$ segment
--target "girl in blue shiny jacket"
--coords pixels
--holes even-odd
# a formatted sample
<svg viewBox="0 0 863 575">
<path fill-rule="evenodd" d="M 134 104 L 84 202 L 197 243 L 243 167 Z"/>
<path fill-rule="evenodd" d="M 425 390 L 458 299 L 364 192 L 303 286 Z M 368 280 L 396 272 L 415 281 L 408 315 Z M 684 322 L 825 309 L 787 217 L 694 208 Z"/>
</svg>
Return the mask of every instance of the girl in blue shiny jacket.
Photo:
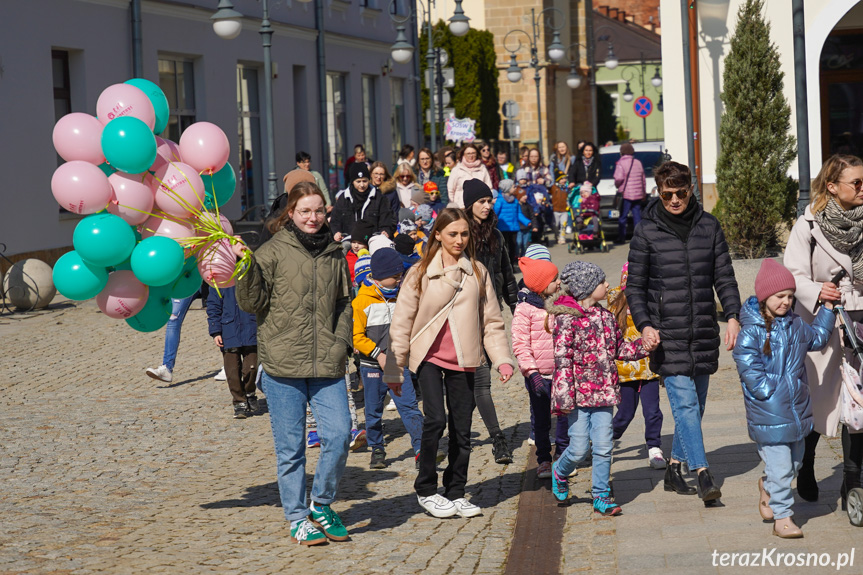
<svg viewBox="0 0 863 575">
<path fill-rule="evenodd" d="M 813 428 L 813 417 L 804 363 L 807 352 L 823 349 L 830 338 L 835 320 L 829 304 L 821 308 L 811 327 L 792 311 L 795 282 L 793 275 L 775 260 L 765 259 L 755 281 L 755 295 L 746 300 L 741 312 L 741 329 L 733 354 L 741 378 L 750 439 L 756 442 L 759 454 L 765 465 L 765 477 L 759 478 L 758 485 L 760 493 L 759 510 L 764 521 L 774 520 L 773 534 L 783 538 L 798 538 L 804 535 L 792 518 L 793 495 L 791 485 L 801 465 L 805 438 Z"/>
</svg>

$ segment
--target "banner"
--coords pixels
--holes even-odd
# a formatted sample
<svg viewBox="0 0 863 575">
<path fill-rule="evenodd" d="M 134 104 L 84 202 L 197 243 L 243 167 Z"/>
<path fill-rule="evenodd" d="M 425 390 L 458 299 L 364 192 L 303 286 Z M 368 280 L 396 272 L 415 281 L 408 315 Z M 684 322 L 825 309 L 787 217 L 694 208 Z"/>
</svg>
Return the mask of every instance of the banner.
<svg viewBox="0 0 863 575">
<path fill-rule="evenodd" d="M 451 117 L 446 120 L 445 129 L 445 136 L 447 140 L 457 142 L 471 142 L 476 139 L 475 128 L 475 120 L 468 118 L 460 119 Z"/>
</svg>

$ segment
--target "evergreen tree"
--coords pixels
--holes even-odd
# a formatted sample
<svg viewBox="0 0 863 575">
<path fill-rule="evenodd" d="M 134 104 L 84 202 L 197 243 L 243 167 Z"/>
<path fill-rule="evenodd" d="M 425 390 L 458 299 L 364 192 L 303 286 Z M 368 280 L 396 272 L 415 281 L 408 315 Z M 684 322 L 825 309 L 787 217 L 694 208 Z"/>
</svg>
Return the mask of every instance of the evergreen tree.
<svg viewBox="0 0 863 575">
<path fill-rule="evenodd" d="M 790 108 L 783 94 L 783 80 L 778 51 L 770 39 L 770 26 L 763 17 L 763 0 L 747 0 L 738 13 L 738 21 L 724 65 L 722 101 L 725 109 L 720 121 L 720 150 L 716 168 L 718 200 L 716 211 L 732 251 L 747 257 L 761 257 L 777 249 L 781 227 L 791 222 L 795 212 L 797 183 L 786 174 L 796 154 L 796 140 L 790 133 Z"/>
<path fill-rule="evenodd" d="M 455 86 L 449 90 L 451 94 L 451 102 L 450 106 L 454 108 L 456 117 L 476 119 L 476 136 L 483 139 L 498 139 L 501 126 L 498 79 L 499 72 L 496 66 L 493 34 L 489 31 L 471 29 L 464 37 L 457 37 L 452 34 L 445 22 L 441 20 L 434 27 L 435 46 L 444 48 L 449 56 L 448 67 L 454 67 Z M 430 133 L 429 123 L 425 121 L 425 112 L 428 108 L 430 99 L 429 91 L 425 86 L 425 73 L 428 63 L 425 57 L 428 43 L 426 28 L 424 28 L 420 40 L 419 52 L 421 75 L 423 79 L 422 100 L 424 129 L 426 134 Z M 442 134 L 444 130 L 438 125 L 438 134 Z M 433 111 L 437 123 L 437 107 Z"/>
</svg>

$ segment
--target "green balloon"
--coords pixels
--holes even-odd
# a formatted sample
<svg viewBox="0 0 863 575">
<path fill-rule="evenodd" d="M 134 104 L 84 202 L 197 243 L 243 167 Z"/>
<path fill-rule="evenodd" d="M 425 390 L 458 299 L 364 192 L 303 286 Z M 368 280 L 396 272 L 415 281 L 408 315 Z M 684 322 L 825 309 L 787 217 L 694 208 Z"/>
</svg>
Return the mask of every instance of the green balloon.
<svg viewBox="0 0 863 575">
<path fill-rule="evenodd" d="M 132 270 L 139 281 L 149 286 L 166 286 L 173 283 L 178 277 L 183 269 L 185 258 L 183 249 L 174 239 L 161 236 L 153 236 L 142 241 L 132 250 L 131 260 Z"/>
<path fill-rule="evenodd" d="M 213 175 L 206 174 L 201 176 L 204 184 L 205 194 L 204 207 L 209 210 L 214 210 L 217 204 L 220 207 L 230 200 L 235 192 L 237 180 L 235 172 L 230 163 L 226 163 L 225 166 Z"/>
<path fill-rule="evenodd" d="M 142 310 L 132 317 L 125 320 L 128 325 L 137 331 L 142 332 L 153 332 L 163 327 L 168 321 L 172 312 L 172 304 L 170 296 L 170 288 L 166 287 L 151 287 L 149 291 L 149 296 L 147 301 Z"/>
<path fill-rule="evenodd" d="M 132 78 L 124 83 L 138 88 L 144 92 L 150 100 L 154 108 L 155 114 L 155 125 L 153 130 L 154 134 L 159 134 L 163 132 L 168 123 L 170 114 L 168 101 L 164 93 L 159 86 L 151 81 L 141 78 Z"/>
<path fill-rule="evenodd" d="M 184 265 L 179 277 L 173 284 L 171 293 L 171 297 L 175 299 L 184 299 L 193 295 L 200 288 L 202 280 L 197 267 L 197 261 L 195 257 L 190 257 Z"/>
<path fill-rule="evenodd" d="M 101 267 L 110 267 L 121 263 L 129 257 L 136 244 L 135 234 L 130 226 L 121 217 L 107 213 L 98 213 L 86 217 L 79 222 L 73 234 L 73 246 L 80 256 L 89 263 Z"/>
<path fill-rule="evenodd" d="M 88 264 L 76 251 L 70 251 L 59 258 L 54 266 L 52 275 L 54 284 L 60 293 L 71 300 L 82 301 L 96 296 L 105 286 L 108 280 L 108 273 L 105 268 Z"/>
<path fill-rule="evenodd" d="M 104 162 L 98 166 L 106 176 L 110 176 L 118 171 L 106 162 Z"/>
<path fill-rule="evenodd" d="M 154 134 L 144 122 L 136 118 L 128 116 L 121 116 L 110 121 L 104 127 L 101 140 L 102 151 L 108 163 L 118 170 L 130 174 L 138 174 L 146 171 L 155 162 L 157 151 L 157 146 Z"/>
</svg>

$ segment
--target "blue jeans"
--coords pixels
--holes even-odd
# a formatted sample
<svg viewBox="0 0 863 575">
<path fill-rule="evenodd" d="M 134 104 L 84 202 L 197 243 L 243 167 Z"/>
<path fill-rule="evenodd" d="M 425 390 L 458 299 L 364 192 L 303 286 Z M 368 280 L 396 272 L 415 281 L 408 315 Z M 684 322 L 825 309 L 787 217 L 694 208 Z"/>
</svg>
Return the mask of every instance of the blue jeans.
<svg viewBox="0 0 863 575">
<path fill-rule="evenodd" d="M 613 445 L 612 434 L 612 423 L 613 407 L 580 408 L 568 413 L 570 443 L 556 463 L 556 469 L 559 475 L 566 476 L 574 471 L 578 463 L 584 461 L 590 452 L 592 443 L 592 497 L 604 496 L 609 490 L 611 459 Z"/>
<path fill-rule="evenodd" d="M 382 428 L 382 416 L 388 387 L 382 380 L 382 370 L 362 365 L 360 369 L 364 391 L 367 440 L 370 448 L 384 448 L 384 440 Z M 411 443 L 414 453 L 419 453 L 421 444 L 423 424 L 423 416 L 419 409 L 414 388 L 409 370 L 405 367 L 404 374 L 404 384 L 401 389 L 401 397 L 391 394 L 403 423 L 411 439 Z"/>
<path fill-rule="evenodd" d="M 172 299 L 172 312 L 167 324 L 165 334 L 165 344 L 163 358 L 163 363 L 171 372 L 174 369 L 181 332 L 181 326 L 194 298 L 200 296 L 200 292 L 198 292 L 184 299 Z"/>
<path fill-rule="evenodd" d="M 288 521 L 304 519 L 309 513 L 306 491 L 305 456 L 306 445 L 305 426 L 306 405 L 310 402 L 318 424 L 318 431 L 321 442 L 321 451 L 311 490 L 311 498 L 314 503 L 329 505 L 335 500 L 338 485 L 345 469 L 350 441 L 351 423 L 346 395 L 347 391 L 344 378 L 284 378 L 271 376 L 264 371 L 262 375 L 262 384 L 269 410 L 277 461 L 277 479 L 283 510 Z"/>
<path fill-rule="evenodd" d="M 638 225 L 641 219 L 641 200 L 629 200 L 623 199 L 620 212 L 619 221 L 619 231 L 618 240 L 626 240 L 628 214 L 631 210 L 633 222 L 633 228 Z"/>
<path fill-rule="evenodd" d="M 675 425 L 671 456 L 676 461 L 686 462 L 691 470 L 695 470 L 708 467 L 702 434 L 701 423 L 705 408 L 709 382 L 709 375 L 700 375 L 693 378 L 685 375 L 667 376 L 664 381 Z"/>
<path fill-rule="evenodd" d="M 522 257 L 525 253 L 528 246 L 531 242 L 532 233 L 530 229 L 522 231 L 518 232 L 516 241 L 518 249 L 518 257 Z"/>
<path fill-rule="evenodd" d="M 763 485 L 769 496 L 769 504 L 774 514 L 774 519 L 781 519 L 794 515 L 791 507 L 794 502 L 792 487 L 792 482 L 797 475 L 802 463 L 804 448 L 804 439 L 797 442 L 774 445 L 766 445 L 758 444 L 758 452 L 765 465 L 766 478 Z"/>
</svg>

